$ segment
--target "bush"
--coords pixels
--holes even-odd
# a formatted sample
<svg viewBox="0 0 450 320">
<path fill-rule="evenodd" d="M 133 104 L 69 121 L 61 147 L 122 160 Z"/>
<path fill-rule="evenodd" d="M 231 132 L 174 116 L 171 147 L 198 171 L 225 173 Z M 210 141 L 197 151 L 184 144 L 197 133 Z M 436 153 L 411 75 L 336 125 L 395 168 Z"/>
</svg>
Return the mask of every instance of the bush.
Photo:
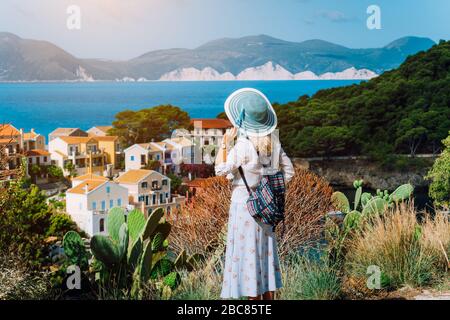
<svg viewBox="0 0 450 320">
<path fill-rule="evenodd" d="M 171 244 L 178 252 L 184 248 L 191 252 L 198 252 L 206 254 L 207 244 L 216 244 L 221 241 L 225 231 L 228 217 L 231 193 L 229 182 L 224 177 L 215 177 L 204 180 L 201 190 L 195 197 L 193 203 L 184 205 L 180 210 L 173 223 L 173 231 L 170 237 Z M 283 234 L 283 224 L 276 229 L 280 255 L 284 255 L 291 251 L 295 250 L 313 240 L 319 238 L 322 226 L 321 221 L 325 214 L 332 209 L 331 200 L 332 189 L 325 180 L 306 170 L 297 168 L 295 175 L 289 184 L 286 196 L 285 229 Z"/>
<path fill-rule="evenodd" d="M 436 204 L 445 207 L 450 207 L 450 136 L 443 141 L 445 149 L 436 161 L 427 176 L 428 179 L 432 181 L 430 185 L 429 193 L 431 197 L 435 200 Z"/>
<path fill-rule="evenodd" d="M 381 271 L 382 285 L 387 288 L 398 288 L 405 285 L 420 286 L 431 283 L 440 277 L 445 270 L 440 264 L 442 260 L 439 256 L 438 244 L 436 239 L 443 233 L 448 232 L 448 226 L 443 225 L 443 220 L 427 220 L 423 226 L 419 225 L 416 219 L 416 213 L 412 205 L 403 204 L 385 214 L 381 217 L 376 217 L 369 223 L 364 226 L 361 231 L 352 238 L 349 245 L 346 263 L 346 269 L 350 276 L 361 278 L 366 277 L 367 268 L 372 265 L 378 266 Z M 448 252 L 448 235 L 446 244 Z"/>
<path fill-rule="evenodd" d="M 73 230 L 77 230 L 77 226 L 76 224 L 67 213 L 53 213 L 50 218 L 50 225 L 46 233 L 47 236 L 55 236 L 60 237 L 62 238 L 68 231 Z"/>
<path fill-rule="evenodd" d="M 341 282 L 337 271 L 332 268 L 326 260 L 316 259 L 316 260 L 295 254 L 283 263 L 283 281 L 284 287 L 280 289 L 278 299 L 283 300 L 333 300 L 338 298 L 341 292 Z"/>
</svg>

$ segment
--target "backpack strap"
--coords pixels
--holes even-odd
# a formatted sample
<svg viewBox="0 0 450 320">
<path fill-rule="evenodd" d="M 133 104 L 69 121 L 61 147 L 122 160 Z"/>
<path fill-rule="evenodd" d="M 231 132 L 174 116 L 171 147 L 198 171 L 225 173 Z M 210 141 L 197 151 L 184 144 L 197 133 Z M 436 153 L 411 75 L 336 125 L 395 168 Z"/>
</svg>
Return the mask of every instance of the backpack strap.
<svg viewBox="0 0 450 320">
<path fill-rule="evenodd" d="M 240 165 L 238 169 L 241 176 L 243 180 L 247 190 L 250 196 L 251 194 L 251 190 L 248 184 L 242 168 Z"/>
</svg>

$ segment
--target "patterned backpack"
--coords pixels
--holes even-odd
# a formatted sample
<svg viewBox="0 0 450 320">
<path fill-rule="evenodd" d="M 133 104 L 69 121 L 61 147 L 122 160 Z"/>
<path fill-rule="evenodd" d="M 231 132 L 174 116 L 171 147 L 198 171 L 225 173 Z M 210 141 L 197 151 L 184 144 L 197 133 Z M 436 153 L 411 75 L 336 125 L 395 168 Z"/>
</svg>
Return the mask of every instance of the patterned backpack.
<svg viewBox="0 0 450 320">
<path fill-rule="evenodd" d="M 242 167 L 239 167 L 239 172 L 244 182 L 249 194 L 249 197 L 246 203 L 249 212 L 256 221 L 259 221 L 272 226 L 274 232 L 277 225 L 282 221 L 284 221 L 285 215 L 285 190 L 286 190 L 283 172 L 279 171 L 272 175 L 263 175 L 255 191 L 252 191 L 248 185 Z"/>
</svg>

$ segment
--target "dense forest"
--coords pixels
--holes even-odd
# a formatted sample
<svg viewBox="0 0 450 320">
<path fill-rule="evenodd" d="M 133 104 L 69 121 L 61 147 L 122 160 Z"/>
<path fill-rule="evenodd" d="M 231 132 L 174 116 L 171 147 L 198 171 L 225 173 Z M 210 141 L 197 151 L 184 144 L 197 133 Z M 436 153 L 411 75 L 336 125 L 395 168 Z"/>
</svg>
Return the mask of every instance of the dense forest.
<svg viewBox="0 0 450 320">
<path fill-rule="evenodd" d="M 441 141 L 448 136 L 450 128 L 450 41 L 443 41 L 425 52 L 411 56 L 397 69 L 389 71 L 376 78 L 361 84 L 319 91 L 311 97 L 302 95 L 297 101 L 275 106 L 279 121 L 280 136 L 286 150 L 291 156 L 308 157 L 313 156 L 364 155 L 380 160 L 394 154 L 409 154 L 413 156 L 419 153 L 438 153 L 442 147 Z"/>
</svg>

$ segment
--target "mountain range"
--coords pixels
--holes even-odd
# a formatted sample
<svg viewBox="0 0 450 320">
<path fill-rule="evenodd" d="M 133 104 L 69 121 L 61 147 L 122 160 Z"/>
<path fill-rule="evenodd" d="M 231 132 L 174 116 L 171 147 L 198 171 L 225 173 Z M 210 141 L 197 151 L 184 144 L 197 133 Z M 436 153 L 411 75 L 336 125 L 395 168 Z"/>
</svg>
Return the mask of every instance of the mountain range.
<svg viewBox="0 0 450 320">
<path fill-rule="evenodd" d="M 227 38 L 212 41 L 194 49 L 186 49 L 180 48 L 152 51 L 127 61 L 111 61 L 96 59 L 80 59 L 49 42 L 21 38 L 11 33 L 3 32 L 0 36 L 0 81 L 82 81 L 105 80 L 135 81 L 158 80 L 268 80 L 299 79 L 369 79 L 388 70 L 398 67 L 409 55 L 428 49 L 436 43 L 429 38 L 409 37 L 400 38 L 381 48 L 361 49 L 353 49 L 321 40 L 310 40 L 302 42 L 293 42 L 277 39 L 266 35 L 250 36 L 235 39 Z"/>
</svg>

